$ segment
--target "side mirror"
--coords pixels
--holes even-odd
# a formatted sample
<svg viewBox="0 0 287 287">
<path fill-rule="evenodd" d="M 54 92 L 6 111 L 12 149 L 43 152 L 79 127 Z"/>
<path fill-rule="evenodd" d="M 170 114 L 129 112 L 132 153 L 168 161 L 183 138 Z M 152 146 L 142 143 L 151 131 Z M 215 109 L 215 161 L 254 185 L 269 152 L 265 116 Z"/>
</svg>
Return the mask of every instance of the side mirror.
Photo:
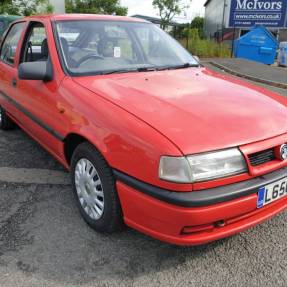
<svg viewBox="0 0 287 287">
<path fill-rule="evenodd" d="M 53 71 L 52 66 L 49 60 L 47 61 L 28 62 L 20 64 L 19 68 L 18 73 L 19 78 L 23 80 L 40 80 L 46 82 L 51 81 L 53 78 Z"/>
</svg>

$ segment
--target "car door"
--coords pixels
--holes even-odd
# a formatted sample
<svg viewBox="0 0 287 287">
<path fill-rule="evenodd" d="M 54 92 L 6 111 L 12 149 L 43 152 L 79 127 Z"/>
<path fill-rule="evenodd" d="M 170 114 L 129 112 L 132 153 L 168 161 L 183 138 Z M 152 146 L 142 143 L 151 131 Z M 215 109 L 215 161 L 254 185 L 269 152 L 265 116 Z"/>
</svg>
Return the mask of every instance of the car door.
<svg viewBox="0 0 287 287">
<path fill-rule="evenodd" d="M 62 122 L 61 115 L 57 106 L 59 82 L 55 73 L 52 81 L 33 80 L 24 80 L 17 78 L 17 88 L 18 92 L 14 98 L 24 115 L 22 123 L 26 131 L 32 135 L 37 140 L 51 153 L 58 158 L 62 152 L 63 146 L 63 137 L 59 134 L 58 129 Z M 44 23 L 34 21 L 29 23 L 22 46 L 20 56 L 20 65 L 23 63 L 35 62 L 35 63 L 51 61 L 46 29 Z"/>
<path fill-rule="evenodd" d="M 16 95 L 17 91 L 16 86 L 16 80 L 18 71 L 17 68 L 17 62 L 22 35 L 24 31 L 26 22 L 20 22 L 12 25 L 7 33 L 5 38 L 1 46 L 0 57 L 0 104 L 7 112 L 9 114 L 17 118 L 19 117 L 19 112 L 17 108 L 11 103 L 10 99 L 13 99 Z"/>
</svg>

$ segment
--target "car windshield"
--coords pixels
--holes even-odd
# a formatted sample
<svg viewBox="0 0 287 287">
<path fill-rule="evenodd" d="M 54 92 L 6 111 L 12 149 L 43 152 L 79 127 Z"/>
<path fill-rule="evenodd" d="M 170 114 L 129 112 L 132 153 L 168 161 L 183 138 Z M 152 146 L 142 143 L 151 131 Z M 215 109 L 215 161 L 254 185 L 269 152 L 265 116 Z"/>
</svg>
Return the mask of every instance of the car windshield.
<svg viewBox="0 0 287 287">
<path fill-rule="evenodd" d="M 198 62 L 176 41 L 166 33 L 156 26 L 150 23 L 116 21 L 78 20 L 72 21 L 60 21 L 56 22 L 56 37 L 64 65 L 70 74 L 81 76 L 82 75 L 121 73 L 133 71 L 140 72 L 167 69 L 177 69 L 198 66 Z"/>
</svg>

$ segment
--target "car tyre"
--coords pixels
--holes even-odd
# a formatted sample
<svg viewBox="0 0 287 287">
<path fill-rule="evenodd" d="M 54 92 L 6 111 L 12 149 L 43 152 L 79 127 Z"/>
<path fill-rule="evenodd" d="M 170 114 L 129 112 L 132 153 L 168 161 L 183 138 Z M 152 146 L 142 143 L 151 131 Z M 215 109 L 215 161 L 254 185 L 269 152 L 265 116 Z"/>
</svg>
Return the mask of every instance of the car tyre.
<svg viewBox="0 0 287 287">
<path fill-rule="evenodd" d="M 116 188 L 115 180 L 111 169 L 101 154 L 89 143 L 86 142 L 79 145 L 74 151 L 71 162 L 71 178 L 73 187 L 73 191 L 79 211 L 84 219 L 90 227 L 99 232 L 106 233 L 110 233 L 122 230 L 124 226 L 122 211 Z"/>
<path fill-rule="evenodd" d="M 0 105 L 0 129 L 3 130 L 9 130 L 14 129 L 16 125 L 15 124 L 8 116 L 6 113 L 6 112 Z"/>
</svg>

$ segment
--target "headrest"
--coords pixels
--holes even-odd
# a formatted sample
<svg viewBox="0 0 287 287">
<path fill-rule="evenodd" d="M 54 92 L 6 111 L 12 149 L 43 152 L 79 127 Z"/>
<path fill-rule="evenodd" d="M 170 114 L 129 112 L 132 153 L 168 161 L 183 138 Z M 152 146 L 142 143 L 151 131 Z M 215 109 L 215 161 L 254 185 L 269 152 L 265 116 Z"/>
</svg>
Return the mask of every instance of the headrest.
<svg viewBox="0 0 287 287">
<path fill-rule="evenodd" d="M 41 46 L 41 53 L 43 57 L 47 57 L 48 59 L 49 52 L 47 39 L 44 39 Z"/>
</svg>

